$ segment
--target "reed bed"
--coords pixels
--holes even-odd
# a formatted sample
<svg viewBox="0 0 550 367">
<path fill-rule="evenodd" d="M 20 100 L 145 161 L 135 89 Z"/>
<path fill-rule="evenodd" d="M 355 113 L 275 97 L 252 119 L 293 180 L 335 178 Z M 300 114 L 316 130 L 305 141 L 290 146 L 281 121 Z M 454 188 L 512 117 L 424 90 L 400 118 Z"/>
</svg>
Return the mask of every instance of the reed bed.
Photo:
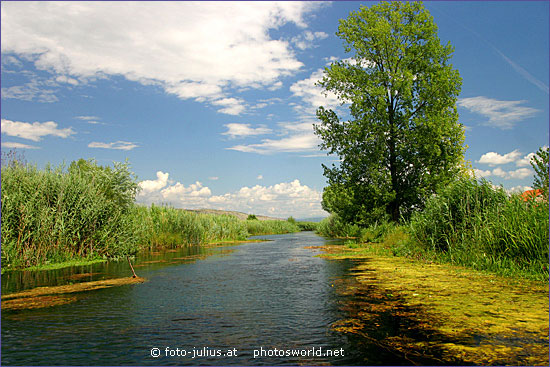
<svg viewBox="0 0 550 367">
<path fill-rule="evenodd" d="M 479 182 L 473 179 L 462 179 L 447 187 L 437 195 L 429 199 L 425 209 L 411 217 L 410 227 L 411 239 L 427 249 L 438 253 L 450 262 L 505 273 L 525 272 L 539 275 L 548 279 L 549 233 L 549 207 L 547 201 L 523 201 L 520 195 L 509 195 L 501 188 L 496 188 L 486 181 Z"/>
<path fill-rule="evenodd" d="M 2 271 L 61 263 L 82 259 L 116 259 L 136 254 L 139 250 L 163 247 L 173 247 L 193 245 L 203 245 L 216 242 L 244 240 L 251 235 L 287 233 L 301 231 L 297 224 L 284 221 L 241 220 L 234 216 L 196 213 L 165 206 L 146 207 L 135 204 L 135 198 L 138 188 L 137 181 L 127 163 L 115 163 L 113 167 L 101 167 L 94 161 L 78 160 L 69 166 L 47 167 L 42 170 L 30 165 L 13 160 L 2 166 L 2 185 L 1 198 L 2 220 L 1 232 L 2 246 Z"/>
<path fill-rule="evenodd" d="M 246 222 L 247 230 L 250 235 L 261 235 L 278 234 L 282 234 L 296 232 L 300 232 L 301 230 L 297 224 L 293 222 L 281 220 L 247 220 Z"/>
<path fill-rule="evenodd" d="M 49 167 L 39 171 L 35 166 L 19 164 L 15 162 L 2 168 L 2 189 L 1 198 L 2 220 L 1 234 L 2 244 L 2 268 L 26 267 L 47 263 L 61 262 L 76 258 L 120 257 L 135 251 L 134 235 L 131 231 L 130 220 L 128 212 L 133 203 L 137 185 L 126 164 L 117 164 L 113 167 L 101 167 L 90 161 L 74 162 L 66 171 L 63 166 L 55 168 Z"/>
</svg>

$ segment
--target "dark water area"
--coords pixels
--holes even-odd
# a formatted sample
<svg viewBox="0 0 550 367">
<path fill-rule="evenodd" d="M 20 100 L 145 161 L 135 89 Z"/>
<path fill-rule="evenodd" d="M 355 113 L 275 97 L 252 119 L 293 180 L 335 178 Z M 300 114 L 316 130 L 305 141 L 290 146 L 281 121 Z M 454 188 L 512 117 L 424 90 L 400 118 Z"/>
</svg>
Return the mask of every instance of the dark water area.
<svg viewBox="0 0 550 367">
<path fill-rule="evenodd" d="M 347 277 L 353 264 L 348 261 L 326 260 L 315 256 L 320 250 L 304 247 L 324 245 L 329 241 L 308 231 L 294 234 L 255 237 L 272 241 L 211 248 L 192 247 L 174 251 L 143 254 L 136 259 L 135 269 L 138 275 L 148 279 L 145 283 L 98 290 L 78 294 L 75 302 L 48 308 L 2 312 L 1 337 L 1 365 L 328 365 L 385 365 L 406 364 L 410 362 L 373 345 L 358 347 L 357 342 L 331 329 L 333 323 L 345 317 L 342 305 L 346 302 L 345 297 L 337 294 L 333 285 L 337 280 Z M 131 275 L 127 261 L 48 271 L 16 272 L 2 276 L 2 295 L 38 286 L 67 284 L 84 281 L 98 280 Z"/>
</svg>

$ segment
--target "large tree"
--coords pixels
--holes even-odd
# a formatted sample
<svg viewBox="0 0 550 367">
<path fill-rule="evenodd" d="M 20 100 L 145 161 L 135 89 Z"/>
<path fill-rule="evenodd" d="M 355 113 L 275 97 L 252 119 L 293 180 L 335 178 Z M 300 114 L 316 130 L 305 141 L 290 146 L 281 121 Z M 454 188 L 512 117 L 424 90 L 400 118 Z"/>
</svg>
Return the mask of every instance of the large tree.
<svg viewBox="0 0 550 367">
<path fill-rule="evenodd" d="M 325 75 L 319 83 L 325 90 L 336 94 L 341 101 L 349 105 L 349 114 L 344 122 L 333 110 L 320 107 L 316 112 L 320 123 L 315 126 L 315 132 L 322 140 L 321 148 L 340 157 L 340 163 L 331 167 L 323 166 L 329 185 L 323 194 L 323 207 L 348 221 L 367 225 L 384 217 L 397 221 L 423 205 L 425 199 L 451 180 L 461 170 L 464 152 L 464 128 L 458 121 L 456 102 L 461 86 L 461 77 L 449 62 L 454 48 L 450 44 L 442 45 L 437 35 L 437 28 L 431 16 L 420 2 L 383 2 L 351 13 L 347 19 L 341 20 L 337 34 L 344 42 L 345 51 L 353 53 L 350 58 L 333 63 L 325 69 Z"/>
</svg>

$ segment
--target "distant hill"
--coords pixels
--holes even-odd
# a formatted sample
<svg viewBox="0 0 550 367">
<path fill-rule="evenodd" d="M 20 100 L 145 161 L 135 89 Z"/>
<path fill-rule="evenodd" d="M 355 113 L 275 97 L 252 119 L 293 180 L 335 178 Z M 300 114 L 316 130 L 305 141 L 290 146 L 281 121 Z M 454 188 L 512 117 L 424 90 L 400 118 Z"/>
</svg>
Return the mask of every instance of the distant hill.
<svg viewBox="0 0 550 367">
<path fill-rule="evenodd" d="M 245 220 L 247 219 L 249 214 L 244 213 L 242 212 L 234 211 L 230 211 L 210 209 L 183 209 L 186 211 L 198 213 L 208 214 L 223 215 L 223 214 L 230 215 L 237 217 L 238 219 Z M 287 219 L 285 219 L 272 217 L 257 215 L 255 215 L 258 220 L 278 220 L 283 221 Z"/>
</svg>

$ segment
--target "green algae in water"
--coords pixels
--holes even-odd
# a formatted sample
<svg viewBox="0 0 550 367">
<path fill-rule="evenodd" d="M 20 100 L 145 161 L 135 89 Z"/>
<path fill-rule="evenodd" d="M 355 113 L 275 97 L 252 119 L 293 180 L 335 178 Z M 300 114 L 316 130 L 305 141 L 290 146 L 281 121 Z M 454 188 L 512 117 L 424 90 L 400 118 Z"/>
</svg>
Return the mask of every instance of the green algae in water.
<svg viewBox="0 0 550 367">
<path fill-rule="evenodd" d="M 444 364 L 508 365 L 548 365 L 549 319 L 548 289 L 546 284 L 491 275 L 456 266 L 419 263 L 406 258 L 369 255 L 360 257 L 352 249 L 343 254 L 341 245 L 325 249 L 337 257 L 357 259 L 358 263 L 352 271 L 353 279 L 334 283 L 338 292 L 349 297 L 350 301 L 343 307 L 350 317 L 333 324 L 333 329 L 340 332 L 359 336 L 369 341 L 406 356 L 413 364 L 426 359 Z M 388 332 L 387 323 L 394 324 L 393 329 Z"/>
</svg>

